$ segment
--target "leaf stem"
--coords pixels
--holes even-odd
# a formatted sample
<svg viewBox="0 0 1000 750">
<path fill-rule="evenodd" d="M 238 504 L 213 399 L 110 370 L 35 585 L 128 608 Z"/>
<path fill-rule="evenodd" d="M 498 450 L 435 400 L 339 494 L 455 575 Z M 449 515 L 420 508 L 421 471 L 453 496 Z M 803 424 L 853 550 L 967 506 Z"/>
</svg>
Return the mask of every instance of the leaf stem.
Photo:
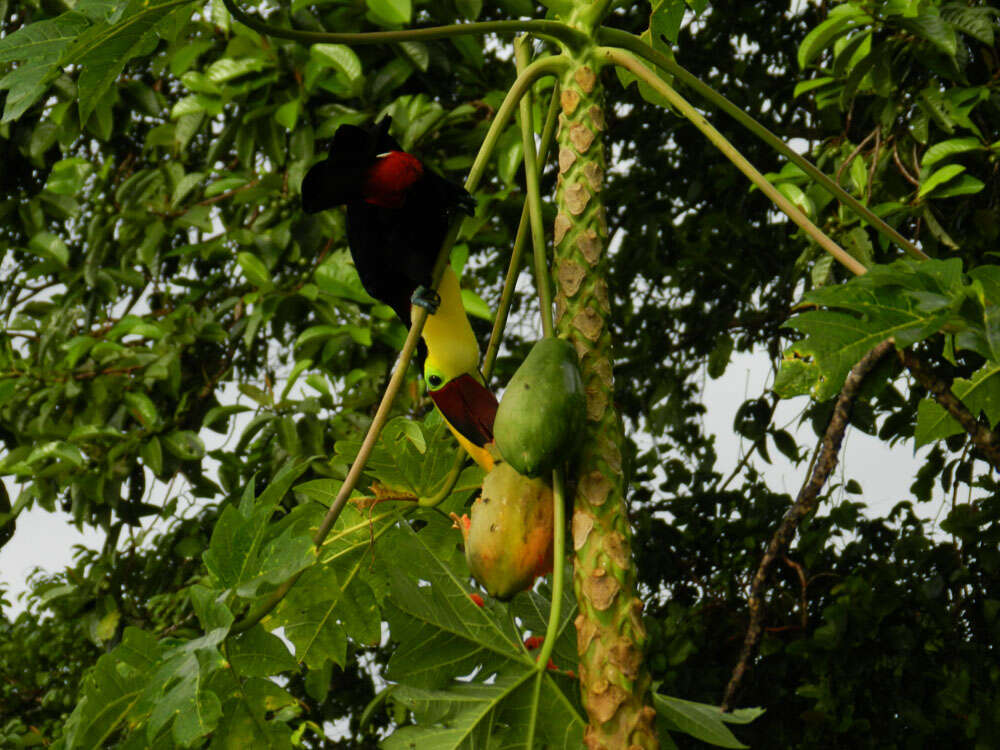
<svg viewBox="0 0 1000 750">
<path fill-rule="evenodd" d="M 520 100 L 520 121 L 523 151 L 523 160 L 532 239 L 535 280 L 540 302 L 540 312 L 544 337 L 554 337 L 554 330 L 552 316 L 552 296 L 549 278 L 539 183 L 539 176 L 533 125 L 533 104 L 530 90 Z M 519 72 L 527 67 L 530 53 L 526 37 L 519 37 L 514 41 L 515 59 Z"/>
<path fill-rule="evenodd" d="M 335 43 L 356 45 L 410 41 L 426 41 L 466 35 L 505 34 L 526 33 L 563 43 L 572 48 L 578 47 L 588 40 L 583 33 L 559 21 L 547 20 L 516 20 L 455 24 L 424 28 L 374 32 L 346 33 L 305 31 L 274 26 L 257 19 L 240 9 L 235 0 L 223 0 L 225 6 L 236 20 L 259 33 L 273 37 L 295 40 L 305 44 L 326 43 Z"/>
<path fill-rule="evenodd" d="M 509 265 L 489 342 L 485 356 L 482 370 L 485 380 L 490 377 L 500 345 L 502 334 L 505 328 L 518 276 L 520 271 L 522 254 L 529 227 L 529 207 L 526 201 L 523 206 Z M 538 164 L 544 167 L 555 130 L 559 105 L 560 85 L 556 79 L 550 102 L 549 109 L 540 140 Z"/>
<path fill-rule="evenodd" d="M 709 140 L 718 149 L 783 212 L 812 239 L 855 275 L 865 274 L 868 269 L 824 233 L 781 193 L 726 139 L 691 105 L 663 80 L 629 53 L 621 49 L 602 47 L 596 52 L 613 63 L 629 70 L 663 96 L 685 117 L 695 125 Z"/>
<path fill-rule="evenodd" d="M 544 670 L 551 656 L 558 634 L 560 620 L 564 578 L 565 554 L 565 479 L 563 469 L 557 469 L 553 474 L 553 551 L 552 598 L 545 638 L 540 648 L 536 662 L 536 669 Z"/>
<path fill-rule="evenodd" d="M 634 53 L 675 76 L 683 83 L 729 115 L 759 138 L 798 166 L 832 195 L 868 222 L 880 233 L 889 238 L 911 256 L 923 260 L 929 257 L 916 246 L 832 180 L 807 159 L 793 150 L 780 138 L 721 94 L 689 72 L 671 57 L 656 50 L 630 33 L 617 29 L 602 27 L 597 32 L 598 41 L 604 44 L 612 44 Z"/>
</svg>

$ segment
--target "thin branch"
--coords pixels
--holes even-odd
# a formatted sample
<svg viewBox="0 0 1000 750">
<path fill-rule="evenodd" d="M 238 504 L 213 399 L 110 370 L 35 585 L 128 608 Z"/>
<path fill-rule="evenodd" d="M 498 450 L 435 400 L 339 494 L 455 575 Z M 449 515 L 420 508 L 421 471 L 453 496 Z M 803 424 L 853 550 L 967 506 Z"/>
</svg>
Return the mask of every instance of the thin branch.
<svg viewBox="0 0 1000 750">
<path fill-rule="evenodd" d="M 869 170 L 866 188 L 866 202 L 870 202 L 872 193 L 872 187 L 881 149 L 881 124 L 875 129 L 875 141 L 871 163 Z"/>
<path fill-rule="evenodd" d="M 906 180 L 915 186 L 919 188 L 920 184 L 918 180 L 912 176 L 903 164 L 898 153 L 897 143 L 894 139 L 893 144 L 893 159 L 899 171 Z"/>
<path fill-rule="evenodd" d="M 762 632 L 764 611 L 763 602 L 765 586 L 774 561 L 783 557 L 802 519 L 816 508 L 820 491 L 837 463 L 840 446 L 848 424 L 851 409 L 864 380 L 880 360 L 894 345 L 888 340 L 871 349 L 852 369 L 846 379 L 821 442 L 822 447 L 818 459 L 810 477 L 800 492 L 795 502 L 788 510 L 771 539 L 766 552 L 753 579 L 748 604 L 750 619 L 740 657 L 725 691 L 721 707 L 724 712 L 731 711 L 742 679 L 755 655 Z"/>
<path fill-rule="evenodd" d="M 668 84 L 628 52 L 614 48 L 600 48 L 598 53 L 614 64 L 625 67 L 667 99 L 671 105 L 698 128 L 720 152 L 728 159 L 785 214 L 822 248 L 853 273 L 859 275 L 866 273 L 867 268 L 818 228 L 807 216 L 768 181 L 755 167 L 696 110 Z"/>
<path fill-rule="evenodd" d="M 856 147 L 841 164 L 837 169 L 835 173 L 835 182 L 839 184 L 842 178 L 843 172 L 860 153 L 863 149 L 876 135 L 878 128 L 876 128 L 864 139 Z"/>
<path fill-rule="evenodd" d="M 980 422 L 977 418 L 953 392 L 947 380 L 933 372 L 926 363 L 921 360 L 909 350 L 903 350 L 900 354 L 901 361 L 921 386 L 927 389 L 938 403 L 957 421 L 970 436 L 974 445 L 995 470 L 1000 470 L 1000 438 Z"/>
</svg>

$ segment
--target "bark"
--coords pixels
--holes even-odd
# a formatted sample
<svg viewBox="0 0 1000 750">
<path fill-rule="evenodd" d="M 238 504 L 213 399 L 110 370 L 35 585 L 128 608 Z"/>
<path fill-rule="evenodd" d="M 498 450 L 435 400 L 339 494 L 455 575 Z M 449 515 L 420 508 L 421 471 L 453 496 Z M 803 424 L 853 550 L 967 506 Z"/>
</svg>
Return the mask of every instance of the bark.
<svg viewBox="0 0 1000 750">
<path fill-rule="evenodd" d="M 631 533 L 623 490 L 621 423 L 614 409 L 609 297 L 606 279 L 607 228 L 601 194 L 605 165 L 603 139 L 605 125 L 603 94 L 596 65 L 584 55 L 563 75 L 559 132 L 559 167 L 552 275 L 556 283 L 556 325 L 558 334 L 572 342 L 577 350 L 587 394 L 587 422 L 577 467 L 572 532 L 575 555 L 574 586 L 580 612 L 576 620 L 582 699 L 590 720 L 585 739 L 587 748 L 617 750 L 658 747 L 650 690 L 650 677 L 643 660 L 646 633 L 642 620 L 642 602 L 636 595 L 636 572 L 631 552 Z"/>
</svg>

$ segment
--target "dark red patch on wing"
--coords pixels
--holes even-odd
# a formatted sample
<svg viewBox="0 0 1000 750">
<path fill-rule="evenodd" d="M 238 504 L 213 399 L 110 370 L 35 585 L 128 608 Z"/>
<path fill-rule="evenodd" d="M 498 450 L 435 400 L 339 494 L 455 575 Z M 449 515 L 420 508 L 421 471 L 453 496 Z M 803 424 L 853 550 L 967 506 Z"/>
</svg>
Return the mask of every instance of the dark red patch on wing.
<svg viewBox="0 0 1000 750">
<path fill-rule="evenodd" d="M 422 163 L 414 155 L 401 151 L 391 151 L 384 156 L 378 158 L 366 174 L 365 183 L 362 191 L 365 202 L 387 208 L 399 208 L 405 203 L 407 190 L 423 176 L 424 170 Z"/>
<path fill-rule="evenodd" d="M 475 445 L 481 447 L 493 441 L 493 427 L 498 405 L 498 401 L 492 392 L 468 374 L 463 374 L 437 390 L 428 392 L 432 399 L 445 418 L 453 428 Z"/>
</svg>

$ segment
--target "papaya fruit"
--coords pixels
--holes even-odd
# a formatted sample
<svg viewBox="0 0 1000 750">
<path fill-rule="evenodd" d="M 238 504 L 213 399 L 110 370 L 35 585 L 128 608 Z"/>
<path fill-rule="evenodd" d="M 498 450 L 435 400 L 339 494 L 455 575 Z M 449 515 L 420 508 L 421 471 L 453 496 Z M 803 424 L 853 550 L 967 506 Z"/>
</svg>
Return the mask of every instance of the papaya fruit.
<svg viewBox="0 0 1000 750">
<path fill-rule="evenodd" d="M 494 438 L 501 457 L 520 473 L 531 478 L 545 474 L 561 463 L 572 458 L 578 448 L 586 417 L 586 398 L 576 352 L 572 344 L 563 339 L 545 338 L 536 343 L 510 380 L 499 405 L 494 422 Z"/>
<path fill-rule="evenodd" d="M 547 481 L 518 474 L 508 463 L 500 462 L 485 476 L 480 497 L 472 505 L 471 516 L 462 517 L 460 526 L 465 540 L 465 554 L 471 573 L 492 597 L 505 600 L 531 587 L 536 577 L 548 573 L 553 567 L 553 494 Z"/>
</svg>

